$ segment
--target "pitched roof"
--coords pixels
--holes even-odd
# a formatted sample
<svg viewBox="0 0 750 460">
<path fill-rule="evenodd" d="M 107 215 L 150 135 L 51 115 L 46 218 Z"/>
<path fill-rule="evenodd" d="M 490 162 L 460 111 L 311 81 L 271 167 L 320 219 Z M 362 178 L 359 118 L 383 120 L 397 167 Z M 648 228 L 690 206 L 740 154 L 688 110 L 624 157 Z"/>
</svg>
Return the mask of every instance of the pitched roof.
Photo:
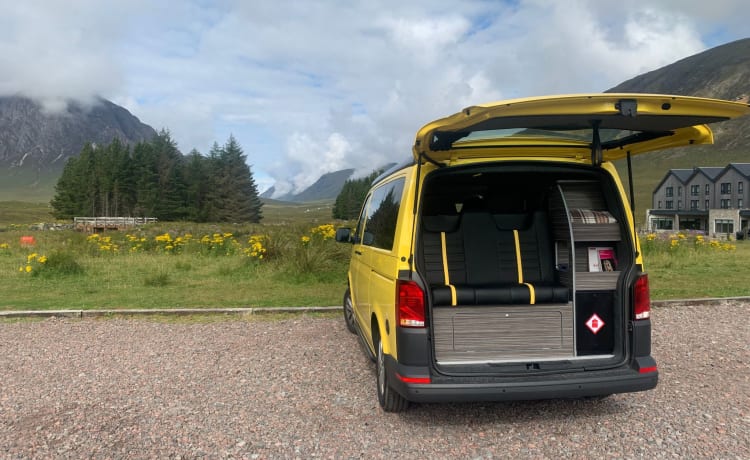
<svg viewBox="0 0 750 460">
<path fill-rule="evenodd" d="M 727 167 L 732 167 L 742 174 L 743 175 L 749 178 L 750 178 L 750 163 L 730 163 Z"/>
<path fill-rule="evenodd" d="M 708 178 L 713 181 L 725 170 L 725 167 L 697 167 L 695 172 L 700 172 L 704 174 Z"/>
<path fill-rule="evenodd" d="M 681 183 L 685 184 L 690 177 L 694 171 L 693 169 L 670 169 L 660 182 L 657 185 L 652 193 L 652 194 L 657 192 L 671 175 L 674 175 Z"/>
<path fill-rule="evenodd" d="M 694 169 L 672 169 L 671 168 L 670 173 L 674 174 L 681 182 L 685 183 L 690 177 L 694 173 Z"/>
<path fill-rule="evenodd" d="M 742 175 L 750 180 L 750 163 L 731 163 L 724 167 L 696 167 L 692 169 L 670 169 L 665 175 L 655 188 L 652 194 L 656 194 L 658 191 L 670 176 L 674 176 L 685 185 L 696 175 L 700 173 L 705 175 L 713 183 L 715 183 L 716 179 L 730 169 L 735 169 Z"/>
</svg>

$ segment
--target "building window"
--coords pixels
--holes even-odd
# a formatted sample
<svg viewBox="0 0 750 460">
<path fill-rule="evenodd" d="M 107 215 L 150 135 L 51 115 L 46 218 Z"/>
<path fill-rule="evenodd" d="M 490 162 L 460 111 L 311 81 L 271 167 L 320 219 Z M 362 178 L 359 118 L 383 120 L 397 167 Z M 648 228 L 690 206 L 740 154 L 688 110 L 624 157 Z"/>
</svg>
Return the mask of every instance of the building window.
<svg viewBox="0 0 750 460">
<path fill-rule="evenodd" d="M 662 207 L 662 202 L 660 199 L 658 202 L 658 209 L 661 209 Z"/>
<path fill-rule="evenodd" d="M 691 196 L 698 196 L 700 192 L 700 186 L 698 185 L 691 185 Z"/>
<path fill-rule="evenodd" d="M 667 200 L 665 204 L 666 209 L 673 209 L 673 200 Z"/>
<path fill-rule="evenodd" d="M 671 186 L 666 188 L 666 197 L 672 197 L 673 195 L 673 186 L 672 188 Z"/>
<path fill-rule="evenodd" d="M 705 200 L 705 209 L 708 210 L 710 209 L 710 204 L 709 200 Z"/>
<path fill-rule="evenodd" d="M 652 228 L 655 230 L 673 230 L 673 220 L 670 218 L 656 218 L 652 220 Z"/>
<path fill-rule="evenodd" d="M 738 208 L 740 209 L 744 207 L 744 200 L 741 198 L 739 198 L 738 201 Z"/>
<path fill-rule="evenodd" d="M 734 224 L 733 220 L 725 219 L 715 219 L 715 233 L 723 233 L 730 234 L 734 233 Z"/>
<path fill-rule="evenodd" d="M 682 200 L 678 200 L 678 208 L 676 209 L 681 210 L 682 208 Z"/>
<path fill-rule="evenodd" d="M 720 184 L 720 193 L 723 194 L 731 194 L 731 183 L 727 182 Z"/>
<path fill-rule="evenodd" d="M 682 188 L 680 185 L 678 188 L 678 196 L 682 196 Z"/>
<path fill-rule="evenodd" d="M 706 184 L 705 187 L 705 195 L 710 195 L 710 184 Z"/>
<path fill-rule="evenodd" d="M 740 194 L 744 193 L 744 185 L 743 181 L 739 181 L 737 185 L 737 192 Z"/>
<path fill-rule="evenodd" d="M 695 210 L 697 210 L 699 206 L 699 200 L 691 200 L 690 203 L 690 209 Z"/>
<path fill-rule="evenodd" d="M 723 209 L 730 209 L 731 207 L 731 199 L 721 199 L 720 202 L 720 208 Z"/>
<path fill-rule="evenodd" d="M 701 221 L 698 219 L 680 219 L 679 225 L 681 230 L 701 230 Z"/>
</svg>

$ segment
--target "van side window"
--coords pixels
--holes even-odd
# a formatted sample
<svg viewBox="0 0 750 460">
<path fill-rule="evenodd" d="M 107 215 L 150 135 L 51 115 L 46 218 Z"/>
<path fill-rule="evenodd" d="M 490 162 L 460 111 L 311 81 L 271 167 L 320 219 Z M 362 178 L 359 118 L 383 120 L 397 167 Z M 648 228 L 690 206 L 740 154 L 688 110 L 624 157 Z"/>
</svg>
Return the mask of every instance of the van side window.
<svg viewBox="0 0 750 460">
<path fill-rule="evenodd" d="M 375 190 L 371 195 L 370 204 L 367 208 L 367 218 L 364 231 L 363 244 L 383 249 L 392 250 L 395 236 L 397 220 L 405 179 L 401 178 L 384 185 Z"/>
<path fill-rule="evenodd" d="M 368 195 L 364 202 L 358 218 L 357 223 L 353 237 L 353 243 L 361 243 L 362 230 L 363 230 L 366 213 L 372 199 L 372 195 Z"/>
</svg>

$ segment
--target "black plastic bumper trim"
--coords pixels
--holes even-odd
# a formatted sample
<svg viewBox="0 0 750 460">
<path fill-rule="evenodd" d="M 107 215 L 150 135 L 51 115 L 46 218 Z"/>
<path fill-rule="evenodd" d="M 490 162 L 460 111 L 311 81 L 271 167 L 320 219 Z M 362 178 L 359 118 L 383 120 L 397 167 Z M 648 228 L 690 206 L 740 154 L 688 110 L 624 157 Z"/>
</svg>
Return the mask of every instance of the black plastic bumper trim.
<svg viewBox="0 0 750 460">
<path fill-rule="evenodd" d="M 654 388 L 658 381 L 658 372 L 639 373 L 639 369 L 648 364 L 655 363 L 651 357 L 640 358 L 640 363 L 634 363 L 634 368 L 623 368 L 605 371 L 588 371 L 585 376 L 578 374 L 572 377 L 560 378 L 551 377 L 539 378 L 530 377 L 528 381 L 523 381 L 480 383 L 452 383 L 410 384 L 398 379 L 395 374 L 406 376 L 424 377 L 431 374 L 428 369 L 399 365 L 393 358 L 386 356 L 386 372 L 388 372 L 388 381 L 397 392 L 410 401 L 419 403 L 439 402 L 497 401 L 580 398 L 649 390 Z M 444 376 L 441 381 L 446 382 Z"/>
</svg>

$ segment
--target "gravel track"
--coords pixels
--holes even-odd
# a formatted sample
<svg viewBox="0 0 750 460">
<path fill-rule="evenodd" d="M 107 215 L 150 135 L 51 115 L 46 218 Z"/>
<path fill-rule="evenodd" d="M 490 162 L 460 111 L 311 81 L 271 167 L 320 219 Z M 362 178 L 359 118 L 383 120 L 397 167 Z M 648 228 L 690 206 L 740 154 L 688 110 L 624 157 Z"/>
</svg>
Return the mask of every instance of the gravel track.
<svg viewBox="0 0 750 460">
<path fill-rule="evenodd" d="M 169 323 L 138 319 L 20 321 L 0 323 L 0 458 L 518 458 L 750 458 L 750 327 L 746 319 L 750 305 L 736 302 L 721 305 L 664 307 L 654 310 L 654 354 L 660 366 L 660 384 L 654 391 L 613 396 L 602 401 L 552 401 L 414 406 L 405 414 L 385 414 L 377 406 L 373 367 L 339 318 L 298 317 L 269 321 L 223 320 L 205 323 Z"/>
</svg>

